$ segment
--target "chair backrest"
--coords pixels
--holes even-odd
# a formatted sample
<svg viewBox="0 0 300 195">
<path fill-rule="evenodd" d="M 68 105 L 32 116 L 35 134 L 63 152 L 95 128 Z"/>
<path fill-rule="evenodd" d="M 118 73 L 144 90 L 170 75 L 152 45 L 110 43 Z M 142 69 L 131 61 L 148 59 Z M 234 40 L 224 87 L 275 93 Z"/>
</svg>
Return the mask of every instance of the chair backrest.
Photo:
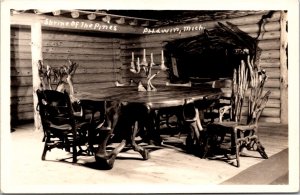
<svg viewBox="0 0 300 195">
<path fill-rule="evenodd" d="M 261 114 L 265 107 L 271 92 L 270 91 L 264 92 L 264 86 L 266 81 L 268 77 L 265 71 L 253 65 L 248 56 L 248 60 L 242 60 L 240 66 L 234 69 L 233 72 L 232 88 L 231 107 L 230 111 L 231 119 L 236 122 L 240 122 L 242 114 L 243 104 L 247 95 L 249 97 L 247 121 L 248 124 L 253 124 L 253 123 L 257 124 L 259 118 L 260 118 Z M 250 93 L 248 93 L 248 89 L 250 89 Z"/>
<path fill-rule="evenodd" d="M 266 80 L 267 82 L 268 77 L 265 70 L 260 70 L 257 68 L 255 68 L 250 71 L 250 77 L 251 79 L 249 83 L 251 90 L 249 95 L 248 110 L 248 116 L 247 120 L 248 124 L 257 124 L 260 117 L 265 107 L 269 97 L 271 93 L 271 91 L 264 92 L 264 87 Z"/>
<path fill-rule="evenodd" d="M 37 108 L 41 117 L 43 128 L 45 128 L 51 125 L 52 124 L 57 125 L 68 124 L 74 127 L 75 123 L 75 121 L 73 116 L 73 112 L 69 95 L 66 91 L 62 92 L 60 92 L 53 90 L 37 90 L 38 102 L 38 108 Z"/>
<path fill-rule="evenodd" d="M 267 91 L 264 96 L 259 99 L 256 101 L 254 107 L 255 105 L 254 111 L 253 109 L 252 114 L 250 111 L 247 119 L 247 123 L 250 124 L 257 124 L 264 109 L 268 101 L 269 97 L 271 93 L 271 91 Z M 250 107 L 250 101 L 249 103 L 249 109 Z"/>
</svg>

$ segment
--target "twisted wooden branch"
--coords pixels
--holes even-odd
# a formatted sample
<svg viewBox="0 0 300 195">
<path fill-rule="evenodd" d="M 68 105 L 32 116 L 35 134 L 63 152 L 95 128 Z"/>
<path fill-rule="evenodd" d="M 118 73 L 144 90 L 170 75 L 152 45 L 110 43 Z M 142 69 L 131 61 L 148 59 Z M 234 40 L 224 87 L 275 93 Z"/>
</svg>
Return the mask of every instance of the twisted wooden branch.
<svg viewBox="0 0 300 195">
<path fill-rule="evenodd" d="M 76 63 L 70 60 L 68 60 L 68 65 L 64 65 L 60 67 L 56 68 L 53 68 L 47 64 L 46 69 L 43 62 L 40 59 L 38 68 L 39 70 L 39 75 L 41 80 L 42 88 L 44 89 L 48 89 L 52 90 L 53 89 L 52 84 L 56 84 L 55 90 L 58 91 L 63 91 L 64 89 L 64 83 L 68 83 L 70 87 L 70 95 L 73 95 L 74 93 L 73 77 L 74 77 L 76 70 L 79 65 Z"/>
</svg>

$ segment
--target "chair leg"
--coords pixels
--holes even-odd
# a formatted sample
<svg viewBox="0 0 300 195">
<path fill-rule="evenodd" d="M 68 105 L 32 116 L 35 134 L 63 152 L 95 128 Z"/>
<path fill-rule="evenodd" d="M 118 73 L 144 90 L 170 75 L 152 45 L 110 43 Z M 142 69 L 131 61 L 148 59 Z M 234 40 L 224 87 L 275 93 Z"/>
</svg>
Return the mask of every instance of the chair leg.
<svg viewBox="0 0 300 195">
<path fill-rule="evenodd" d="M 77 139 L 76 132 L 74 132 L 73 137 L 72 149 L 73 155 L 72 154 L 73 158 L 73 163 L 76 163 L 77 161 L 77 143 L 76 145 Z"/>
<path fill-rule="evenodd" d="M 237 130 L 234 130 L 234 140 L 235 146 L 236 152 L 235 150 L 236 155 L 236 159 L 237 167 L 240 167 L 240 158 L 239 160 L 240 152 L 240 144 L 238 139 L 237 138 Z"/>
<path fill-rule="evenodd" d="M 236 145 L 236 157 L 237 167 L 240 167 L 240 160 L 239 158 L 240 154 L 239 152 L 240 148 L 239 150 L 240 147 L 238 142 Z"/>
<path fill-rule="evenodd" d="M 45 160 L 45 157 L 48 150 L 47 140 L 46 138 L 43 151 L 41 159 L 44 160 Z"/>
<path fill-rule="evenodd" d="M 256 142 L 257 146 L 257 150 L 262 157 L 262 158 L 267 159 L 268 159 L 268 155 L 266 154 L 265 149 L 260 142 L 260 141 L 257 140 Z"/>
</svg>

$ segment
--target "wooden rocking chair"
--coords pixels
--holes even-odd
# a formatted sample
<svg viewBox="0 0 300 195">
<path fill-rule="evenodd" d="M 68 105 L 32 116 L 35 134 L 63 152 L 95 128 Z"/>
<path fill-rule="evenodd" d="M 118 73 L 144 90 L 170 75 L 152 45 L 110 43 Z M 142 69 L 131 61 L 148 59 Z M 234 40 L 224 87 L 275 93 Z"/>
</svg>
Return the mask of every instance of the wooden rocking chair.
<svg viewBox="0 0 300 195">
<path fill-rule="evenodd" d="M 271 92 L 269 90 L 263 95 L 264 82 L 268 79 L 264 71 L 258 71 L 257 68 L 248 70 L 243 62 L 238 71 L 234 71 L 231 105 L 230 106 L 226 106 L 220 109 L 220 116 L 218 122 L 214 122 L 208 125 L 207 128 L 206 151 L 203 157 L 205 158 L 209 152 L 215 153 L 220 147 L 224 140 L 225 136 L 229 134 L 231 138 L 231 155 L 225 154 L 227 158 L 231 159 L 232 155 L 236 158 L 236 166 L 240 167 L 240 160 L 239 158 L 243 148 L 247 148 L 249 150 L 255 150 L 259 152 L 263 159 L 267 159 L 268 157 L 264 150 L 264 148 L 261 143 L 258 136 L 258 121 L 265 107 Z M 249 97 L 249 109 L 246 123 L 240 122 L 244 97 L 250 82 L 251 90 Z M 230 111 L 230 121 L 222 121 L 223 115 L 228 111 Z M 248 79 L 248 72 L 251 77 Z"/>
</svg>

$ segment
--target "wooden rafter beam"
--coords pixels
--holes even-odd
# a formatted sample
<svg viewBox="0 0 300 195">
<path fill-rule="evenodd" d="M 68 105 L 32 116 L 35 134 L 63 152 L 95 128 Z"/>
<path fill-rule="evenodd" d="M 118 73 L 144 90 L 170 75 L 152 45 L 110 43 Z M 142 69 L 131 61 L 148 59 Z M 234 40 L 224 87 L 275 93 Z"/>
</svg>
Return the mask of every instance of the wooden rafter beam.
<svg viewBox="0 0 300 195">
<path fill-rule="evenodd" d="M 23 14 L 19 14 L 13 15 L 11 17 L 11 25 L 30 25 L 34 22 L 40 22 L 43 28 L 44 27 L 49 27 L 63 29 L 83 30 L 87 31 L 106 32 L 116 33 L 139 34 L 143 34 L 143 29 L 142 27 L 134 26 L 136 27 L 114 24 L 109 24 L 105 22 L 99 21 L 95 21 L 79 19 L 67 18 L 51 16 L 43 15 L 39 15 L 31 13 L 21 13 Z"/>
</svg>

